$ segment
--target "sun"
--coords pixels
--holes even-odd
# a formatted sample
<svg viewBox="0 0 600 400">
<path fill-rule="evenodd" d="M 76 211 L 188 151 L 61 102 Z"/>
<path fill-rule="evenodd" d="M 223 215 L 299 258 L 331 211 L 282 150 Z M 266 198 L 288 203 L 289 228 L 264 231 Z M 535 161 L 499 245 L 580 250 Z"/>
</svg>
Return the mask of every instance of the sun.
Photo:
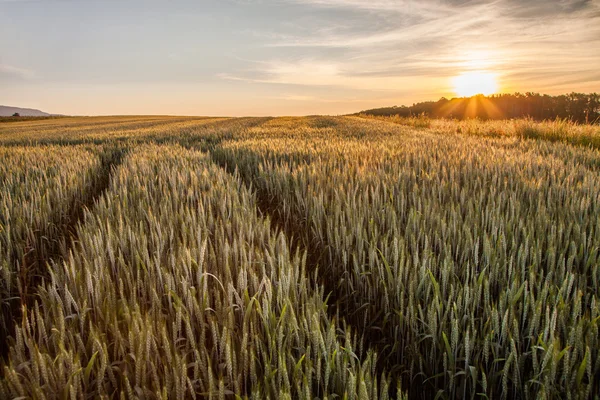
<svg viewBox="0 0 600 400">
<path fill-rule="evenodd" d="M 471 72 L 465 72 L 455 77 L 453 80 L 454 89 L 456 94 L 461 97 L 470 97 L 479 94 L 488 95 L 496 93 L 498 91 L 497 76 L 493 73 L 481 71 L 473 71 Z"/>
</svg>

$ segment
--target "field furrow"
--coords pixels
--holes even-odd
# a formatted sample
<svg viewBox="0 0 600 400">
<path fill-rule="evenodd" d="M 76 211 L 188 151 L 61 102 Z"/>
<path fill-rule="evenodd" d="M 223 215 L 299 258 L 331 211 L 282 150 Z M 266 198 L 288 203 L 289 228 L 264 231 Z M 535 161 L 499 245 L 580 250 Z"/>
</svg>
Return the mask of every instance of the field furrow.
<svg viewBox="0 0 600 400">
<path fill-rule="evenodd" d="M 579 164 L 581 158 L 596 166 L 600 156 L 597 150 L 560 145 L 565 154 L 550 149 L 554 143 L 516 138 L 484 138 L 465 135 L 433 135 L 406 127 L 374 124 L 369 136 L 364 135 L 365 122 L 347 121 L 332 127 L 291 126 L 259 127 L 243 140 L 231 140 L 214 149 L 214 158 L 219 163 L 238 170 L 288 232 L 299 237 L 318 265 L 322 282 L 331 282 L 339 313 L 380 352 L 384 368 L 403 377 L 413 397 L 471 397 L 483 392 L 489 397 L 563 397 L 586 398 L 597 389 L 600 368 L 598 335 L 600 282 L 600 180 L 595 170 Z"/>
<path fill-rule="evenodd" d="M 70 243 L 73 230 L 85 207 L 89 207 L 107 184 L 111 166 L 118 160 L 118 150 L 110 148 L 66 147 L 44 147 L 0 148 L 0 157 L 4 161 L 0 167 L 0 210 L 0 257 L 2 276 L 1 299 L 1 335 L 2 357 L 6 356 L 8 349 L 7 337 L 12 334 L 15 324 L 19 323 L 21 311 L 34 304 L 37 292 L 37 285 L 50 275 L 46 264 L 59 256 Z"/>
<path fill-rule="evenodd" d="M 33 125 L 26 123 L 13 123 L 0 126 L 0 142 L 4 145 L 18 145 L 55 144 L 72 145 L 90 143 L 100 144 L 108 142 L 150 140 L 159 137 L 163 139 L 176 137 L 191 131 L 203 125 L 228 120 L 224 118 L 167 118 L 131 120 L 127 118 L 118 118 L 102 123 L 94 118 L 75 118 L 75 120 L 82 120 L 82 124 L 72 122 L 70 118 L 58 119 L 48 123 Z"/>
<path fill-rule="evenodd" d="M 272 230 L 269 221 L 258 215 L 254 198 L 239 180 L 213 164 L 205 153 L 176 146 L 143 145 L 132 152 L 113 176 L 109 188 L 76 231 L 78 240 L 64 262 L 53 265 L 52 280 L 40 290 L 40 300 L 17 330 L 3 388 L 6 397 L 68 397 L 224 398 L 236 395 L 254 398 L 330 398 L 335 396 L 366 399 L 388 398 L 389 380 L 372 372 L 376 356 L 355 346 L 356 338 L 328 315 L 322 291 L 311 284 L 302 254 L 291 253 L 285 235 Z"/>
<path fill-rule="evenodd" d="M 2 265 L 3 342 L 5 355 L 0 383 L 0 398 L 330 398 L 364 399 L 408 398 L 589 399 L 600 393 L 600 160 L 595 127 L 560 122 L 426 120 L 420 116 L 396 120 L 373 118 L 312 116 L 275 118 L 126 117 L 66 118 L 16 122 L 0 126 L 0 207 L 0 261 Z"/>
</svg>

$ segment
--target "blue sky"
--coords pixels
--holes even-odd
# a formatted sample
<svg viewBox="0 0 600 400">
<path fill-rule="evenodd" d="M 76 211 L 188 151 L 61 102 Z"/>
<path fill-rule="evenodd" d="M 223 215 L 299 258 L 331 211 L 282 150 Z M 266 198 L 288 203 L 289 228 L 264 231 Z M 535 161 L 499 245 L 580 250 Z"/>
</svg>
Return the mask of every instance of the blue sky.
<svg viewBox="0 0 600 400">
<path fill-rule="evenodd" d="M 453 79 L 458 75 L 476 70 L 496 75 L 500 92 L 529 91 L 556 94 L 573 91 L 600 92 L 600 0 L 504 0 L 490 1 L 298 0 L 143 1 L 131 0 L 0 0 L 0 104 L 39 108 L 49 112 L 84 115 L 107 114 L 270 115 L 341 114 L 372 107 L 404 104 L 454 96 Z"/>
</svg>

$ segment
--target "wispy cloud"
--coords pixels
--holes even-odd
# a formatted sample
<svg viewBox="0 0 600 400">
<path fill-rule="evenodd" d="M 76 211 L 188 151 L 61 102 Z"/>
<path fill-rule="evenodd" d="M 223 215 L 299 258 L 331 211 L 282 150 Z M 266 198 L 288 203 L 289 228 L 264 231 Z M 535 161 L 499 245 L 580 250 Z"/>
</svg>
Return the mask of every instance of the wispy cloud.
<svg viewBox="0 0 600 400">
<path fill-rule="evenodd" d="M 385 12 L 389 12 L 397 14 L 405 14 L 438 15 L 454 7 L 459 6 L 463 3 L 468 3 L 468 1 L 462 2 L 458 1 L 454 2 L 423 1 L 413 0 L 373 0 L 369 1 L 355 0 L 289 0 L 289 2 L 306 5 L 318 6 L 326 8 L 338 8 L 355 9 L 364 11 Z"/>
<path fill-rule="evenodd" d="M 423 82 L 415 77 L 423 78 L 416 69 L 413 74 L 399 74 L 390 76 L 371 74 L 367 76 L 355 75 L 345 71 L 346 65 L 329 62 L 324 62 L 308 59 L 291 62 L 280 60 L 259 63 L 255 70 L 250 69 L 238 74 L 219 74 L 219 78 L 229 80 L 258 84 L 267 84 L 291 87 L 295 86 L 316 88 L 347 89 L 364 93 L 387 92 L 403 93 L 405 94 L 414 93 Z M 444 84 L 443 79 L 432 77 L 426 77 L 430 82 L 439 87 Z"/>
<path fill-rule="evenodd" d="M 35 78 L 35 72 L 29 69 L 14 66 L 5 64 L 0 64 L 0 78 L 13 79 L 18 79 L 29 80 Z"/>
<path fill-rule="evenodd" d="M 408 84 L 411 77 L 429 78 L 434 81 L 468 70 L 484 69 L 498 72 L 504 79 L 540 87 L 562 79 L 574 82 L 585 82 L 587 75 L 581 71 L 591 71 L 600 61 L 600 0 L 544 0 L 450 1 L 377 0 L 368 2 L 357 0 L 289 0 L 286 2 L 319 10 L 335 10 L 358 14 L 365 23 L 353 30 L 337 20 L 334 13 L 328 15 L 332 23 L 322 27 L 316 26 L 312 35 L 303 30 L 299 35 L 272 31 L 264 32 L 264 46 L 295 54 L 286 59 L 280 55 L 254 64 L 257 70 L 234 74 L 237 79 L 255 79 L 261 82 L 315 86 L 328 85 L 360 89 L 385 90 Z M 524 75 L 531 70 L 537 70 L 537 77 Z M 361 26 L 377 26 L 377 30 L 361 29 Z M 328 53 L 336 48 L 339 52 L 337 56 Z M 253 74 L 263 74 L 259 79 Z"/>
<path fill-rule="evenodd" d="M 600 29 L 600 2 L 596 0 L 532 1 L 519 2 L 511 0 L 488 2 L 449 2 L 457 4 L 448 6 L 448 2 L 379 1 L 367 2 L 348 0 L 307 0 L 298 3 L 340 7 L 356 10 L 366 8 L 373 11 L 367 18 L 374 24 L 385 22 L 376 33 L 356 31 L 353 35 L 330 33 L 320 30 L 315 36 L 289 38 L 285 41 L 274 41 L 270 46 L 339 47 L 350 48 L 354 47 L 381 46 L 404 43 L 418 39 L 430 41 L 437 39 L 446 43 L 458 42 L 468 37 L 474 45 L 490 39 L 501 43 L 550 39 L 560 41 L 572 40 L 575 36 L 580 39 L 598 38 L 596 34 Z M 404 14 L 415 18 L 406 20 L 388 19 L 389 12 Z M 560 19 L 554 18 L 558 14 L 563 14 Z M 476 36 L 480 40 L 473 40 Z"/>
</svg>

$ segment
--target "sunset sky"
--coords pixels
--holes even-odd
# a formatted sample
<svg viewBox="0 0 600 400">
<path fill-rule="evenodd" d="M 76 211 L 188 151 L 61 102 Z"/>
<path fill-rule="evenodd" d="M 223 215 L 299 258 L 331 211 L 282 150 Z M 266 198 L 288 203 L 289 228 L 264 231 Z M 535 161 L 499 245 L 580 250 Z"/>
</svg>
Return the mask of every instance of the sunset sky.
<svg viewBox="0 0 600 400">
<path fill-rule="evenodd" d="M 550 94 L 600 91 L 600 0 L 395 1 L 391 0 L 204 0 L 200 1 L 104 0 L 0 0 L 0 105 L 40 108 L 47 112 L 78 115 L 119 114 L 268 115 L 341 114 L 375 107 L 397 105 L 456 96 L 474 79 L 483 79 L 481 84 L 499 92 L 532 91 Z"/>
</svg>

